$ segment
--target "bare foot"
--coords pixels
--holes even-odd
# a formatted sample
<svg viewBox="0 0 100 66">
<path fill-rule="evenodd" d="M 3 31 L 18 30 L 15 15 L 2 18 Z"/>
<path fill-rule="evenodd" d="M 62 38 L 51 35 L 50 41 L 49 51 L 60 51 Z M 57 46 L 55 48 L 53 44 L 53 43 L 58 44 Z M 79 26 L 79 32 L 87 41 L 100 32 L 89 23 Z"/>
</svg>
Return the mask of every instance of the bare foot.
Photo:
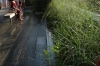
<svg viewBox="0 0 100 66">
<path fill-rule="evenodd" d="M 20 19 L 22 21 L 25 19 Z"/>
</svg>

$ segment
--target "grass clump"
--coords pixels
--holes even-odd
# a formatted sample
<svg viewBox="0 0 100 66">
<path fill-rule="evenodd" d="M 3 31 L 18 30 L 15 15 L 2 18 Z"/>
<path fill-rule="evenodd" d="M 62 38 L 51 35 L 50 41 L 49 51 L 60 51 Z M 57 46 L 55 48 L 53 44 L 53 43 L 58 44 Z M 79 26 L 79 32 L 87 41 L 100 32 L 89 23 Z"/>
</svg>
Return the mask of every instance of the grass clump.
<svg viewBox="0 0 100 66">
<path fill-rule="evenodd" d="M 93 63 L 97 61 L 97 57 L 96 59 L 97 56 L 99 60 L 100 50 L 100 27 L 98 23 L 99 22 L 94 21 L 93 18 L 93 13 L 89 11 L 87 0 L 74 0 L 76 1 L 72 0 L 52 0 L 47 9 L 47 10 L 44 15 L 46 17 L 51 21 L 53 28 L 54 35 L 54 39 L 55 47 L 54 45 L 53 50 L 55 51 L 56 57 L 56 61 L 58 63 L 54 66 L 64 66 L 68 65 L 69 66 L 69 65 L 74 66 L 92 66 L 96 65 Z"/>
</svg>

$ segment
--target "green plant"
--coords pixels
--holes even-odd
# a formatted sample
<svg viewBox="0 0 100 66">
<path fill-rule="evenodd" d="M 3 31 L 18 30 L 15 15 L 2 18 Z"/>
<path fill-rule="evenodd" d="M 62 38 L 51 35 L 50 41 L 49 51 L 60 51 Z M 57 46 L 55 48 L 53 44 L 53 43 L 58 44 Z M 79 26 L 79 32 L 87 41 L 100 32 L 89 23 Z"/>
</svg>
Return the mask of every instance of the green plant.
<svg viewBox="0 0 100 66">
<path fill-rule="evenodd" d="M 45 11 L 44 17 L 46 17 L 52 21 L 54 35 L 55 39 L 54 38 L 55 45 L 53 50 L 55 51 L 56 55 L 57 65 L 55 66 L 64 66 L 68 65 L 75 66 L 94 66 L 94 63 L 96 60 L 95 61 L 96 53 L 100 54 L 100 38 L 99 40 L 100 36 L 100 27 L 97 22 L 96 23 L 93 19 L 93 13 L 88 10 L 90 10 L 88 6 L 87 0 L 74 0 L 76 1 L 70 0 L 52 0 L 52 1 L 49 5 L 46 12 Z"/>
</svg>

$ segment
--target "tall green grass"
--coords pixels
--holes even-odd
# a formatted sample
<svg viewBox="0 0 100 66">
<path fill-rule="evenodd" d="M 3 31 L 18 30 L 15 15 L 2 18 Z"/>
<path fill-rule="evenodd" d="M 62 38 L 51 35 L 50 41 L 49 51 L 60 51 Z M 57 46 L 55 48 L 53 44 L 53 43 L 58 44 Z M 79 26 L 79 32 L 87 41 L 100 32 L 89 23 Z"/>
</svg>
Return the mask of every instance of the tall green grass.
<svg viewBox="0 0 100 66">
<path fill-rule="evenodd" d="M 55 57 L 56 61 L 56 62 L 55 66 L 65 66 L 69 65 L 74 66 L 94 66 L 94 62 L 96 61 L 96 56 L 99 56 L 100 54 L 100 27 L 97 22 L 93 20 L 93 14 L 91 12 L 87 12 L 91 9 L 88 8 L 88 4 L 87 0 L 52 0 L 49 5 L 46 12 L 45 12 L 44 16 L 48 18 L 51 22 L 53 26 L 54 37 L 54 41 L 55 45 L 53 48 L 54 52 L 55 50 L 56 58 Z"/>
<path fill-rule="evenodd" d="M 95 11 L 100 13 L 100 0 L 87 0 L 89 8 L 93 11 Z"/>
</svg>

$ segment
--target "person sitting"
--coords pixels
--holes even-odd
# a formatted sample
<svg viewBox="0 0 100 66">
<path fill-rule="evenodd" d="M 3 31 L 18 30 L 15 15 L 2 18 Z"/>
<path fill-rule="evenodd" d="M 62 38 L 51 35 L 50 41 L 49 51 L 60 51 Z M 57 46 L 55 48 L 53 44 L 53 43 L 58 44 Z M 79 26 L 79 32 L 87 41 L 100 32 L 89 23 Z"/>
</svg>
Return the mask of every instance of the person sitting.
<svg viewBox="0 0 100 66">
<path fill-rule="evenodd" d="M 18 5 L 17 5 L 15 0 L 13 0 L 11 1 L 10 10 L 15 11 L 18 15 L 19 19 L 22 21 L 23 20 L 22 16 L 22 12 L 18 7 Z"/>
</svg>

